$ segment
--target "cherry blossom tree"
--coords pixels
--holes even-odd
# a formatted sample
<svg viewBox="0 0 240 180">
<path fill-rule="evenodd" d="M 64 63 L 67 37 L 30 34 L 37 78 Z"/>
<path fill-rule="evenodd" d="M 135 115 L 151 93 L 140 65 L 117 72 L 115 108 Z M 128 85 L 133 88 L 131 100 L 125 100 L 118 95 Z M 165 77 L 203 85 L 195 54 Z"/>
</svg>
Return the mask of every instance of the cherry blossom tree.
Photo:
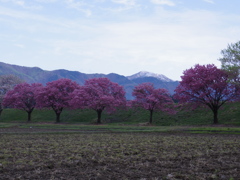
<svg viewBox="0 0 240 180">
<path fill-rule="evenodd" d="M 173 109 L 171 108 L 173 104 L 173 101 L 169 93 L 166 89 L 160 89 L 162 88 L 156 89 L 155 89 L 153 84 L 151 83 L 144 83 L 137 85 L 133 90 L 132 94 L 135 98 L 136 99 L 132 100 L 132 106 L 142 107 L 150 112 L 150 117 L 149 122 L 151 125 L 153 118 L 152 118 L 154 110 L 155 111 L 159 111 L 160 110 L 166 112 L 173 112 Z"/>
<path fill-rule="evenodd" d="M 86 80 L 84 86 L 75 90 L 73 93 L 73 97 L 71 103 L 73 107 L 84 108 L 92 109 L 97 112 L 97 123 L 101 123 L 101 117 L 102 113 L 105 109 L 108 111 L 114 111 L 116 107 L 123 106 L 125 105 L 126 101 L 125 96 L 125 92 L 123 88 L 123 87 L 116 83 L 112 82 L 107 78 L 94 78 L 92 79 Z"/>
<path fill-rule="evenodd" d="M 62 112 L 64 108 L 70 108 L 69 102 L 71 99 L 71 94 L 79 85 L 75 82 L 74 82 L 69 79 L 59 79 L 59 80 L 48 82 L 45 87 L 42 88 L 39 92 L 37 98 L 37 103 L 39 107 L 44 108 L 44 107 L 53 109 L 56 115 L 56 122 L 60 122 L 60 115 Z"/>
<path fill-rule="evenodd" d="M 175 97 L 182 103 L 193 103 L 196 105 L 202 104 L 206 106 L 212 110 L 213 114 L 213 123 L 216 124 L 218 123 L 218 112 L 219 108 L 227 102 L 232 101 L 239 96 L 239 90 L 235 84 L 230 84 L 228 80 L 228 74 L 223 70 L 219 69 L 214 65 L 210 64 L 206 65 L 201 65 L 197 64 L 194 68 L 191 68 L 184 71 L 183 76 L 181 76 L 181 80 L 179 85 L 174 92 L 176 92 Z"/>
<path fill-rule="evenodd" d="M 4 106 L 7 107 L 11 107 L 26 111 L 28 114 L 28 121 L 31 121 L 31 114 L 34 109 L 36 105 L 36 96 L 39 89 L 40 88 L 42 87 L 42 84 L 38 83 L 29 84 L 27 83 L 23 83 L 16 85 L 13 90 L 8 91 L 4 98 L 3 103 Z"/>
<path fill-rule="evenodd" d="M 23 80 L 22 80 L 16 76 L 12 75 L 1 75 L 0 78 L 0 116 L 3 110 L 2 102 L 4 97 L 6 93 L 10 90 L 16 85 L 23 82 Z"/>
</svg>

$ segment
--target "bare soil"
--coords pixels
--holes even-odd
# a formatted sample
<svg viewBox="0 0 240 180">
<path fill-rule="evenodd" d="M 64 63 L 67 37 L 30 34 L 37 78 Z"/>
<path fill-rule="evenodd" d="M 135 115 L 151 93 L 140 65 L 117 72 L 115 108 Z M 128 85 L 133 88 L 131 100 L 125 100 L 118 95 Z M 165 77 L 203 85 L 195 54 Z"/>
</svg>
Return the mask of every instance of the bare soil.
<svg viewBox="0 0 240 180">
<path fill-rule="evenodd" d="M 47 180 L 50 179 L 64 179 L 68 180 L 87 179 L 91 180 L 122 179 L 158 180 L 162 179 L 181 180 L 209 180 L 219 179 L 226 180 L 232 179 L 236 180 L 240 179 L 240 135 L 225 135 L 170 133 L 102 133 L 98 132 L 88 133 L 81 133 L 77 130 L 41 129 L 32 128 L 0 128 L 0 180 L 31 179 Z M 60 132 L 58 133 L 47 133 L 49 132 Z M 77 132 L 75 133 L 66 133 L 68 132 Z"/>
</svg>

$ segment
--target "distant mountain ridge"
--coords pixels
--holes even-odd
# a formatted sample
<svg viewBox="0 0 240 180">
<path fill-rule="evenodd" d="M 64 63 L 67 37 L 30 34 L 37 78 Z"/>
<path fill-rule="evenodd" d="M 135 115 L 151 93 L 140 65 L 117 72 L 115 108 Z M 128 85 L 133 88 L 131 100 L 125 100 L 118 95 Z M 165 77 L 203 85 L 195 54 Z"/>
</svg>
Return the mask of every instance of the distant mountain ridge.
<svg viewBox="0 0 240 180">
<path fill-rule="evenodd" d="M 153 77 L 165 82 L 172 82 L 174 81 L 170 79 L 164 75 L 160 74 L 153 73 L 145 71 L 141 71 L 137 73 L 130 76 L 127 76 L 128 79 L 131 80 L 139 78 L 152 77 Z"/>
<path fill-rule="evenodd" d="M 42 69 L 38 67 L 28 67 L 8 64 L 6 63 L 0 62 L 0 75 L 12 74 L 17 76 L 29 83 L 36 83 L 36 82 L 40 83 L 45 84 L 52 81 L 63 78 L 67 78 L 77 82 L 78 84 L 83 85 L 85 80 L 93 78 L 105 77 L 110 79 L 111 81 L 123 86 L 126 92 L 126 99 L 132 99 L 132 95 L 131 95 L 133 88 L 137 85 L 141 83 L 148 82 L 153 83 L 156 88 L 164 88 L 168 90 L 172 95 L 176 87 L 179 83 L 178 81 L 174 81 L 161 74 L 157 74 L 145 71 L 142 71 L 131 76 L 125 76 L 113 73 L 107 74 L 87 74 L 76 71 L 70 71 L 63 69 L 48 71 Z"/>
</svg>

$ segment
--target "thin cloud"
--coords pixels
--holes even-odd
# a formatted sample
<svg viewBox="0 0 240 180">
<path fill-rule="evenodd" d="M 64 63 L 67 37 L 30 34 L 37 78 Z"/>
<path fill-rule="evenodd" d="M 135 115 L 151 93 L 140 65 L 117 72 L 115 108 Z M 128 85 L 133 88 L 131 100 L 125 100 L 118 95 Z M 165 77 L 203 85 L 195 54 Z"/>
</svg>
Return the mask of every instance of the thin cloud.
<svg viewBox="0 0 240 180">
<path fill-rule="evenodd" d="M 25 49 L 25 45 L 21 44 L 14 44 L 15 46 L 23 49 L 24 47 Z"/>
<path fill-rule="evenodd" d="M 21 8 L 33 10 L 38 10 L 42 8 L 42 7 L 38 5 L 34 5 L 31 3 L 26 3 L 26 1 L 24 0 L 0 0 L 0 2 L 7 3 L 11 3 L 17 6 L 20 6 Z"/>
<path fill-rule="evenodd" d="M 212 0 L 203 0 L 208 3 L 214 4 L 216 3 Z"/>
<path fill-rule="evenodd" d="M 199 60 L 204 61 L 210 59 L 206 54 L 211 54 L 211 51 L 216 51 L 216 46 L 226 40 L 215 35 L 215 29 L 207 28 L 206 20 L 211 15 L 201 12 L 187 12 L 183 15 L 177 14 L 171 15 L 179 19 L 179 23 L 165 24 L 156 24 L 155 20 L 146 20 L 135 22 L 128 22 L 109 24 L 96 24 L 96 31 L 92 30 L 92 34 L 98 35 L 93 38 L 89 38 L 81 42 L 81 38 L 74 41 L 67 41 L 54 43 L 55 49 L 62 53 L 64 52 L 78 55 L 82 55 L 91 59 L 111 59 L 114 61 L 119 61 L 133 64 L 138 62 L 141 64 L 149 64 L 149 59 L 151 59 L 151 64 L 158 64 L 161 62 L 170 60 L 176 62 L 187 62 L 185 63 L 193 62 L 197 63 Z M 194 60 L 190 57 L 194 57 L 200 49 L 204 52 L 209 52 L 198 55 L 198 59 Z M 211 23 L 215 23 L 215 17 L 213 17 Z M 198 19 L 198 23 L 194 23 L 194 19 Z M 182 24 L 182 22 L 184 18 L 187 21 Z M 190 19 L 186 19 L 186 17 L 191 17 Z M 224 34 L 224 29 L 221 34 Z M 79 51 L 80 48 L 83 51 Z"/>
<path fill-rule="evenodd" d="M 54 3 L 58 1 L 59 0 L 35 0 L 36 2 L 43 3 Z"/>
<path fill-rule="evenodd" d="M 24 7 L 25 5 L 25 1 L 19 0 L 13 0 L 11 1 L 17 5 Z"/>
<path fill-rule="evenodd" d="M 41 22 L 57 25 L 63 25 L 64 27 L 64 24 L 58 21 L 53 20 L 48 18 L 41 15 L 39 15 L 23 11 L 19 11 L 10 9 L 8 8 L 4 8 L 0 7 L 0 15 L 2 15 L 13 18 L 18 19 L 30 20 L 30 21 L 34 20 L 36 22 Z M 17 20 L 16 22 L 18 22 Z"/>
<path fill-rule="evenodd" d="M 77 10 L 85 14 L 85 16 L 89 17 L 90 16 L 92 15 L 92 11 L 88 8 L 87 7 L 88 4 L 82 1 L 79 2 L 78 0 L 77 2 L 74 0 L 67 0 L 65 1 L 68 7 L 68 8 L 72 8 Z"/>
<path fill-rule="evenodd" d="M 175 6 L 175 3 L 169 0 L 151 0 L 151 1 L 153 4 L 162 5 Z"/>
<path fill-rule="evenodd" d="M 123 4 L 129 6 L 135 5 L 136 4 L 135 0 L 112 0 L 113 3 Z"/>
<path fill-rule="evenodd" d="M 121 13 L 125 11 L 127 11 L 133 8 L 130 8 L 132 7 L 126 6 L 124 7 L 110 8 L 102 8 L 100 9 L 111 13 Z"/>
</svg>

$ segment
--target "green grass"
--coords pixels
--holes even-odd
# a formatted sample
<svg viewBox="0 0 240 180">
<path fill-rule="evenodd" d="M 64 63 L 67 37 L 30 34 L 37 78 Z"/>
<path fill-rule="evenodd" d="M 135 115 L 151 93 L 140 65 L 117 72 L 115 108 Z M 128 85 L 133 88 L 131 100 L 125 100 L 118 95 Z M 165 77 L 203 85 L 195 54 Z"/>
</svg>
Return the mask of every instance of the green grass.
<svg viewBox="0 0 240 180">
<path fill-rule="evenodd" d="M 201 125 L 211 125 L 213 122 L 213 116 L 212 112 L 208 109 L 201 108 L 191 111 L 181 111 L 173 115 L 169 115 L 165 113 L 161 112 L 154 112 L 153 117 L 153 125 L 162 126 L 183 126 L 192 125 L 196 126 Z M 141 109 L 134 109 L 124 110 L 120 109 L 120 110 L 110 114 L 103 112 L 102 119 L 102 124 L 112 124 L 119 125 L 117 124 L 126 125 L 142 125 L 146 124 L 149 120 L 149 111 Z M 64 109 L 61 115 L 60 119 L 61 123 L 66 124 L 95 124 L 97 117 L 97 113 L 92 110 L 72 110 Z M 240 126 L 240 103 L 234 103 L 232 104 L 226 104 L 223 108 L 219 110 L 219 123 L 225 125 L 231 125 Z M 27 118 L 27 113 L 23 111 L 14 109 L 4 109 L 0 118 L 0 122 L 7 123 L 22 123 L 26 122 Z M 35 109 L 32 114 L 32 123 L 55 123 L 55 114 L 53 110 L 41 110 Z"/>
<path fill-rule="evenodd" d="M 0 128 L 11 128 L 17 126 L 18 128 L 19 124 L 17 123 L 0 123 Z"/>
<path fill-rule="evenodd" d="M 14 123 L 0 123 L 0 128 L 25 128 L 30 129 L 28 128 L 36 129 L 34 128 L 41 129 L 55 129 L 60 130 L 57 132 L 61 132 L 61 130 L 75 130 L 78 132 L 85 132 L 89 131 L 98 132 L 96 131 L 103 132 L 171 132 L 178 129 L 178 127 L 162 126 L 133 126 L 127 125 L 129 126 L 123 125 L 94 125 L 68 124 L 46 124 L 26 123 L 18 123 L 20 124 Z"/>
<path fill-rule="evenodd" d="M 183 133 L 212 134 L 240 134 L 240 127 L 204 127 L 194 126 L 196 127 L 188 126 L 146 126 L 126 125 L 108 124 L 102 125 L 98 125 L 68 124 L 62 124 L 50 123 L 46 124 L 40 123 L 0 123 L 0 129 L 3 128 L 7 129 L 7 131 L 2 131 L 2 133 L 6 132 L 11 134 L 18 133 L 56 133 L 60 134 L 63 133 L 92 133 L 100 132 L 105 133 L 119 133 L 117 132 L 137 133 L 135 132 L 142 133 Z"/>
<path fill-rule="evenodd" d="M 240 126 L 239 128 L 237 127 L 192 127 L 194 128 L 189 128 L 186 130 L 192 133 L 209 133 L 213 134 L 211 133 L 226 134 L 240 134 Z"/>
<path fill-rule="evenodd" d="M 97 114 L 94 111 L 90 110 L 69 110 L 65 109 L 61 114 L 61 121 L 64 123 L 93 123 Z M 2 113 L 0 121 L 3 122 L 26 122 L 27 118 L 27 114 L 25 111 L 14 109 L 4 109 Z M 48 123 L 55 122 L 56 116 L 53 110 L 49 109 L 39 110 L 40 109 L 35 109 L 32 113 L 32 122 L 37 122 L 37 123 L 41 122 Z"/>
</svg>

